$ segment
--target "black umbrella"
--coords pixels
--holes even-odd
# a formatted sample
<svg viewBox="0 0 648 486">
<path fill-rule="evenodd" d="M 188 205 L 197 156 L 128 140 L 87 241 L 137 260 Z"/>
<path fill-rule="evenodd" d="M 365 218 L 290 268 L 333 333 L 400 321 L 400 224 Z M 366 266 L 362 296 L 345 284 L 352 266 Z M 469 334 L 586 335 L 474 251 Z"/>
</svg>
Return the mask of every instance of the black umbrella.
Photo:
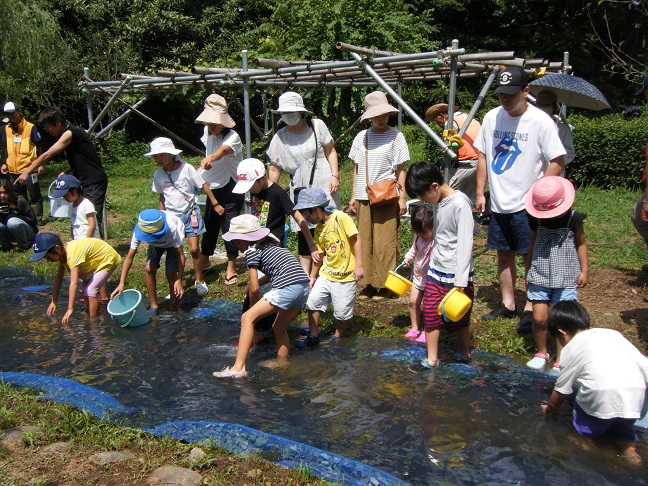
<svg viewBox="0 0 648 486">
<path fill-rule="evenodd" d="M 541 77 L 533 81 L 529 84 L 531 93 L 535 96 L 545 89 L 552 91 L 557 95 L 557 101 L 569 107 L 582 108 L 598 111 L 611 108 L 609 104 L 602 93 L 593 85 L 582 78 L 567 74 L 561 73 L 552 73 Z"/>
</svg>

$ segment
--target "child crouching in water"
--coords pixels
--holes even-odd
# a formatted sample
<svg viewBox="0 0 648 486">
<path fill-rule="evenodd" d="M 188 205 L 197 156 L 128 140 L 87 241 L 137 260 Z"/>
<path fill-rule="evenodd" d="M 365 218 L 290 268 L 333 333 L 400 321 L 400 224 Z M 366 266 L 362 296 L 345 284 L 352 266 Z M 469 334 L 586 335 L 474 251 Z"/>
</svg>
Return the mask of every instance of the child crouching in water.
<svg viewBox="0 0 648 486">
<path fill-rule="evenodd" d="M 423 359 L 421 365 L 427 368 L 438 366 L 438 344 L 441 326 L 457 334 L 457 344 L 458 352 L 454 353 L 454 362 L 467 363 L 470 358 L 469 344 L 470 338 L 469 326 L 472 306 L 458 322 L 445 321 L 437 311 L 439 305 L 447 293 L 455 287 L 473 300 L 474 296 L 472 253 L 474 226 L 471 201 L 466 195 L 453 189 L 445 183 L 443 175 L 432 162 L 419 162 L 412 165 L 406 176 L 406 192 L 411 197 L 419 197 L 429 204 L 434 205 L 434 245 L 427 273 L 427 279 L 423 300 L 423 323 L 425 327 L 427 358 Z"/>
<path fill-rule="evenodd" d="M 410 222 L 415 235 L 412 246 L 404 257 L 404 262 L 411 267 L 413 261 L 413 285 L 411 289 L 409 305 L 410 311 L 411 329 L 403 336 L 421 343 L 426 341 L 421 321 L 421 305 L 423 300 L 429 263 L 433 247 L 434 233 L 433 221 L 434 217 L 433 206 L 428 204 L 417 204 L 413 206 Z"/>
<path fill-rule="evenodd" d="M 308 297 L 309 279 L 297 260 L 287 249 L 281 248 L 276 237 L 270 235 L 270 229 L 261 227 L 258 219 L 254 215 L 244 214 L 231 219 L 229 231 L 221 237 L 226 241 L 233 241 L 239 251 L 244 253 L 249 271 L 249 294 L 252 307 L 242 315 L 239 345 L 234 365 L 219 372 L 213 372 L 214 376 L 220 378 L 238 378 L 247 375 L 246 360 L 254 339 L 254 322 L 277 311 L 277 316 L 273 326 L 277 344 L 277 352 L 279 359 L 288 357 L 290 343 L 287 331 L 288 325 L 304 306 Z M 273 288 L 259 299 L 259 287 L 268 280 Z M 260 279 L 258 272 L 263 272 L 264 277 Z"/>
<path fill-rule="evenodd" d="M 583 229 L 585 215 L 571 210 L 576 195 L 574 188 L 570 181 L 558 176 L 545 176 L 534 183 L 526 195 L 525 205 L 528 215 L 531 232 L 530 244 L 528 253 L 531 257 L 530 266 L 527 276 L 528 285 L 527 298 L 533 304 L 533 317 L 532 330 L 537 350 L 533 358 L 525 364 L 528 368 L 543 370 L 549 360 L 547 349 L 547 322 L 549 307 L 561 301 L 577 301 L 577 288 L 584 288 L 588 281 L 588 252 Z M 559 362 L 561 345 L 556 341 L 557 355 L 553 367 L 554 372 L 560 372 Z"/>
</svg>

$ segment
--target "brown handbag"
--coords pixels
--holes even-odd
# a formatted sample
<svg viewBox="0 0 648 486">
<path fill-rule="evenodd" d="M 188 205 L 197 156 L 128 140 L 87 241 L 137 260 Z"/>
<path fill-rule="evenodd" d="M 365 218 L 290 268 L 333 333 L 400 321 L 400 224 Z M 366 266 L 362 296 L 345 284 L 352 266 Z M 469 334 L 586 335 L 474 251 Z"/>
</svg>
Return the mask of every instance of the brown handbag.
<svg viewBox="0 0 648 486">
<path fill-rule="evenodd" d="M 395 204 L 398 202 L 400 194 L 400 187 L 396 180 L 392 179 L 378 181 L 370 185 L 368 178 L 369 167 L 368 166 L 368 129 L 365 135 L 365 146 L 366 180 L 367 184 L 366 189 L 370 204 L 370 206 L 377 207 Z"/>
</svg>

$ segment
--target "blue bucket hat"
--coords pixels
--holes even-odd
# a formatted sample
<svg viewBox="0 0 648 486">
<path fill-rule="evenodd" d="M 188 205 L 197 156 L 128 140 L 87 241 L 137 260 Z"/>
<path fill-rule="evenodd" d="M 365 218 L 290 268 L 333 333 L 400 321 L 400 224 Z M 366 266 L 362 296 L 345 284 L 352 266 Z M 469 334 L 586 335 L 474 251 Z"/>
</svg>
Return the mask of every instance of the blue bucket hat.
<svg viewBox="0 0 648 486">
<path fill-rule="evenodd" d="M 333 212 L 336 208 L 333 206 L 329 205 L 330 200 L 326 197 L 326 193 L 322 189 L 315 187 L 308 187 L 299 191 L 298 198 L 296 203 L 293 209 L 295 210 L 308 209 L 318 207 L 323 207 L 328 212 Z"/>
<path fill-rule="evenodd" d="M 45 256 L 48 251 L 58 245 L 62 245 L 62 242 L 60 238 L 57 234 L 48 232 L 39 232 L 34 239 L 32 247 L 33 253 L 30 258 L 30 262 L 35 262 L 41 260 Z"/>
<path fill-rule="evenodd" d="M 156 242 L 157 241 L 164 237 L 168 230 L 166 215 L 163 211 L 152 209 L 147 209 L 140 212 L 138 216 L 138 221 L 134 228 L 135 237 L 139 240 L 148 243 Z"/>
<path fill-rule="evenodd" d="M 71 175 L 65 174 L 57 179 L 56 182 L 54 191 L 52 193 L 52 198 L 57 199 L 63 198 L 63 197 L 69 190 L 80 186 L 81 184 L 79 180 L 75 177 Z"/>
</svg>

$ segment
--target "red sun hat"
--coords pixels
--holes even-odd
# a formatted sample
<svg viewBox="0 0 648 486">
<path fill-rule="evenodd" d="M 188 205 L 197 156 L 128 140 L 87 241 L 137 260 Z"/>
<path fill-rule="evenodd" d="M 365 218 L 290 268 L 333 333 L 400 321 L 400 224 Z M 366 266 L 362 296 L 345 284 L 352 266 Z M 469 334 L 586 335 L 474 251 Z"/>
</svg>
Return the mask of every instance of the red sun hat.
<svg viewBox="0 0 648 486">
<path fill-rule="evenodd" d="M 525 206 L 526 210 L 530 215 L 539 219 L 548 219 L 561 216 L 570 210 L 574 202 L 575 196 L 575 190 L 571 182 L 563 177 L 553 176 L 545 176 L 535 182 L 525 196 Z"/>
</svg>

